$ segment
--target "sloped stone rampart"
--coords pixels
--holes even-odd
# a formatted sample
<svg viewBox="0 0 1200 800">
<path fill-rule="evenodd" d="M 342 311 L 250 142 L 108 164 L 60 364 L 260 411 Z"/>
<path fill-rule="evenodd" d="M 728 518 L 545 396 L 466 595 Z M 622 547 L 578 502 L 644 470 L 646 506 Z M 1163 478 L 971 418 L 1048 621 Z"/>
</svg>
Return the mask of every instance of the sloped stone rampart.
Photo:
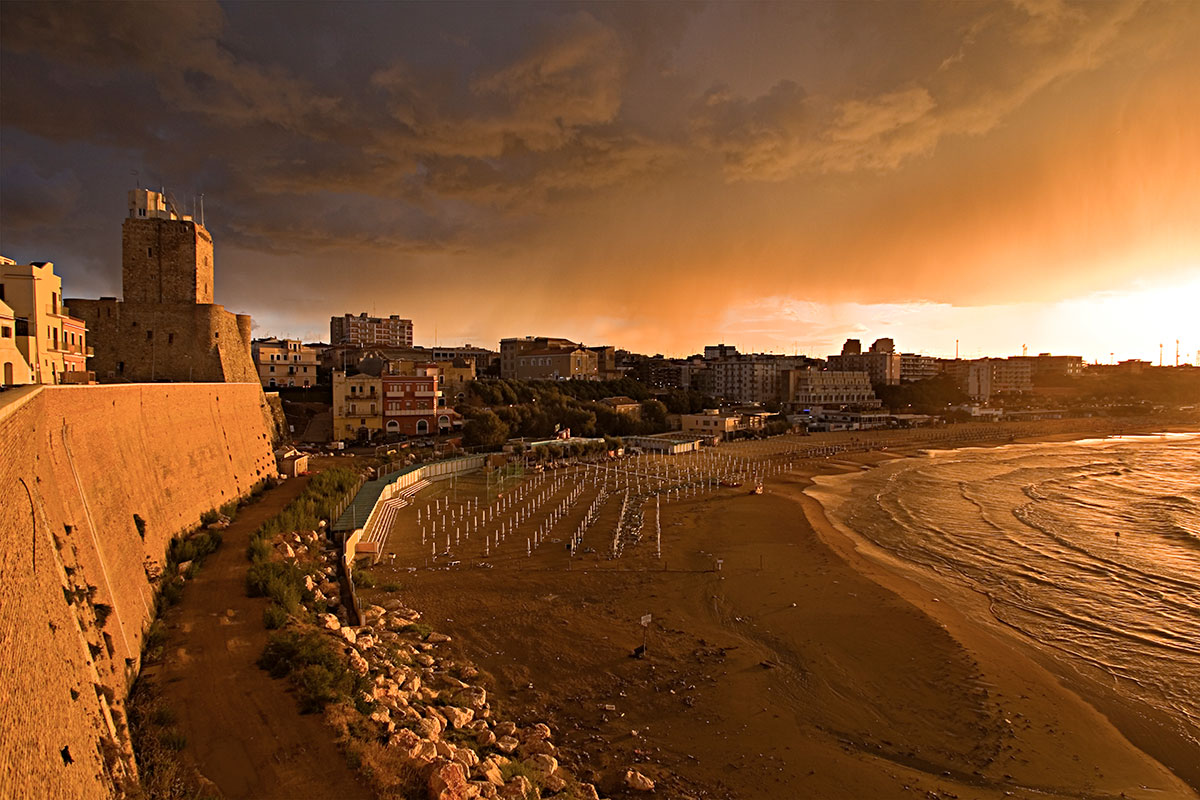
<svg viewBox="0 0 1200 800">
<path fill-rule="evenodd" d="M 122 386 L 29 387 L 0 394 L 0 680 L 0 797 L 107 798 L 113 795 L 114 780 L 133 773 L 122 702 L 137 671 L 143 636 L 153 617 L 155 584 L 168 542 L 176 534 L 197 527 L 201 513 L 242 496 L 275 470 L 259 384 L 135 384 Z"/>
</svg>

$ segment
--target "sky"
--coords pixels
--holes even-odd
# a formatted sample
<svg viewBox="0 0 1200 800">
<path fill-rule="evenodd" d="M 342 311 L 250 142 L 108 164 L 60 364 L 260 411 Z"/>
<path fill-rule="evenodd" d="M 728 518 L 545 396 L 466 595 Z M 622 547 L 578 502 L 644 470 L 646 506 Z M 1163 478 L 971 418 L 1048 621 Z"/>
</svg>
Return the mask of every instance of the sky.
<svg viewBox="0 0 1200 800">
<path fill-rule="evenodd" d="M 327 340 L 329 316 L 363 312 L 412 318 L 417 343 L 496 345 L 503 336 L 550 335 L 651 353 L 687 355 L 719 341 L 756 351 L 827 355 L 848 338 L 892 337 L 902 351 L 965 357 L 1051 352 L 1104 362 L 1136 357 L 1173 364 L 1177 338 L 1183 362 L 1200 359 L 1200 3 L 1016 0 L 1010 2 L 562 3 L 6 3 L 0 4 L 0 252 L 21 262 L 53 260 L 68 298 L 120 294 L 120 229 L 130 188 L 168 188 L 182 207 L 201 202 L 216 245 L 216 301 L 255 318 L 256 334 Z"/>
</svg>

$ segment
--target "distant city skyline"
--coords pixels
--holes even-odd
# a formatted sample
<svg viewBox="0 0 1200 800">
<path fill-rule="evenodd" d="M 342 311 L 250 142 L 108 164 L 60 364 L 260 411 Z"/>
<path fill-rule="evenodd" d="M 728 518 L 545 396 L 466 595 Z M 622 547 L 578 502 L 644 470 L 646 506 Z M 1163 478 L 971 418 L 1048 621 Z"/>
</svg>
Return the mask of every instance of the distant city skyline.
<svg viewBox="0 0 1200 800">
<path fill-rule="evenodd" d="M 1195 361 L 1200 331 L 1200 109 L 1192 98 L 1200 68 L 1200 5 L 1104 3 L 456 4 L 305 5 L 254 4 L 55 4 L 10 2 L 0 5 L 0 253 L 21 262 L 54 261 L 68 297 L 118 296 L 126 190 L 138 185 L 167 188 L 189 210 L 201 197 L 215 242 L 215 301 L 254 318 L 255 334 L 324 340 L 330 315 L 364 312 L 412 318 L 418 343 L 495 345 L 501 337 L 538 333 L 680 357 L 722 340 L 748 350 L 829 355 L 848 337 L 893 337 L 904 352 L 971 357 L 1054 352 L 1100 362 L 1137 358 L 1166 364 Z"/>
</svg>

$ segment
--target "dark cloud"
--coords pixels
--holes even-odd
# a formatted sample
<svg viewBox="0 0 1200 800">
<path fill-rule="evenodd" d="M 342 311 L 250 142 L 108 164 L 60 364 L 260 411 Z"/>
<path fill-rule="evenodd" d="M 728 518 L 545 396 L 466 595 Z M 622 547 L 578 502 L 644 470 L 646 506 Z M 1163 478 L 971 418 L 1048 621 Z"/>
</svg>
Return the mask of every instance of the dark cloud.
<svg viewBox="0 0 1200 800">
<path fill-rule="evenodd" d="M 325 3 L 0 3 L 0 188 L 5 254 L 54 250 L 82 285 L 114 291 L 124 190 L 135 181 L 170 187 L 186 206 L 202 193 L 222 265 L 235 265 L 246 306 L 285 315 L 277 294 L 258 290 L 240 272 L 304 276 L 320 296 L 343 289 L 326 265 L 349 262 L 377 278 L 433 270 L 452 273 L 480 293 L 492 274 L 555 282 L 532 301 L 549 304 L 565 290 L 607 309 L 607 331 L 664 306 L 684 326 L 691 302 L 677 289 L 688 276 L 742 275 L 730 298 L 780 291 L 842 298 L 854 293 L 954 300 L 987 291 L 1020 291 L 994 279 L 996 265 L 1051 258 L 1071 265 L 1054 289 L 1062 293 L 1115 230 L 1131 240 L 1159 241 L 1153 218 L 1177 232 L 1191 159 L 1183 170 L 1139 152 L 1132 161 L 1097 162 L 1090 154 L 1124 152 L 1115 142 L 1148 142 L 1164 123 L 1182 152 L 1193 137 L 1194 115 L 1163 122 L 1168 99 L 1150 103 L 1154 117 L 1123 117 L 1154 76 L 1195 74 L 1194 38 L 1200 31 L 1193 5 L 1018 0 L 975 4 L 584 4 L 397 3 L 345 6 Z M 1114 184 L 1138 173 L 1159 176 L 1163 190 L 1126 196 Z M 596 273 L 618 286 L 643 285 L 646 297 L 622 297 L 618 314 Z M 947 263 L 961 264 L 963 278 L 952 285 L 938 278 Z M 419 287 L 412 301 L 444 303 L 435 290 Z M 1089 187 L 1106 193 L 1082 202 Z"/>
</svg>

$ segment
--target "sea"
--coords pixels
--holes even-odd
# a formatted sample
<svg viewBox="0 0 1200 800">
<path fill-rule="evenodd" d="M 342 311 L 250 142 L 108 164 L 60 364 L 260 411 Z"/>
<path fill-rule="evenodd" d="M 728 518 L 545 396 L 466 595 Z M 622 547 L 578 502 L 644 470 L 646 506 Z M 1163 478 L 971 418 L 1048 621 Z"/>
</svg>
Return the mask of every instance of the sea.
<svg viewBox="0 0 1200 800">
<path fill-rule="evenodd" d="M 830 519 L 927 573 L 932 580 L 965 583 L 987 598 L 995 619 L 1071 663 L 1083 662 L 1108 674 L 1114 691 L 1157 709 L 1176 733 L 1200 747 L 1200 433 L 1164 434 L 928 452 L 923 457 L 898 459 L 858 475 L 817 479 Z"/>
</svg>

